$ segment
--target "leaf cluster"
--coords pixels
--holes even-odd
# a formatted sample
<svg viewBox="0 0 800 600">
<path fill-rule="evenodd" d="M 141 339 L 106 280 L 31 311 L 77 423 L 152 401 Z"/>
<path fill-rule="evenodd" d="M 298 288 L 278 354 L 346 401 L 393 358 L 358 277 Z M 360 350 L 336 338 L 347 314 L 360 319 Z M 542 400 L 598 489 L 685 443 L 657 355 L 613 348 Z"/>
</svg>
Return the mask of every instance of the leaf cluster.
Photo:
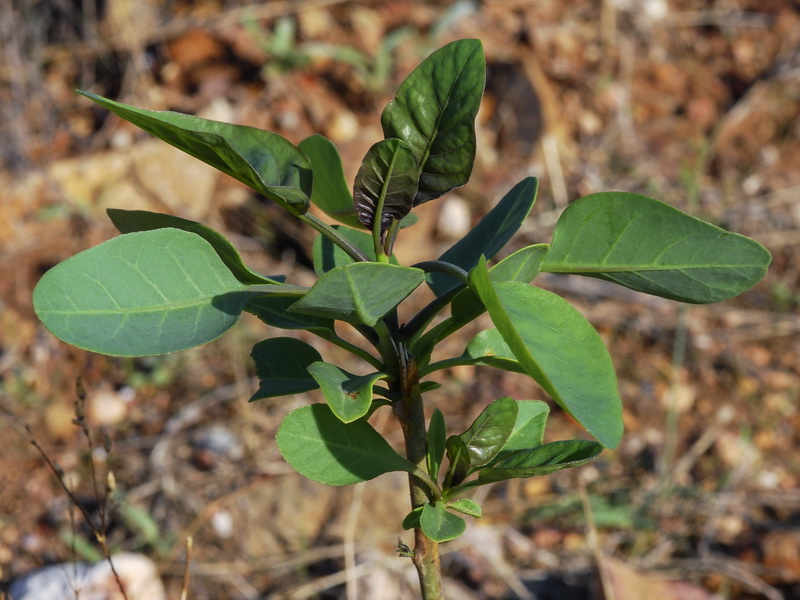
<svg viewBox="0 0 800 600">
<path fill-rule="evenodd" d="M 214 229 L 182 218 L 141 211 L 108 211 L 122 235 L 72 257 L 47 272 L 34 290 L 34 308 L 49 330 L 64 341 L 96 352 L 127 356 L 168 353 L 212 341 L 229 329 L 246 310 L 274 328 L 307 331 L 354 354 L 365 366 L 357 375 L 325 361 L 316 348 L 293 337 L 272 337 L 255 345 L 252 354 L 260 384 L 252 400 L 320 390 L 326 401 L 291 411 L 278 430 L 277 443 L 286 460 L 304 476 L 332 485 L 352 485 L 391 471 L 407 471 L 425 490 L 427 501 L 416 505 L 403 522 L 439 542 L 459 536 L 466 524 L 457 513 L 480 517 L 480 506 L 460 495 L 481 484 L 546 474 L 585 463 L 618 444 L 622 434 L 622 407 L 612 362 L 600 335 L 568 301 L 531 283 L 542 272 L 600 278 L 641 292 L 690 303 L 718 302 L 736 295 L 762 279 L 771 258 L 762 246 L 647 197 L 623 192 L 604 192 L 579 199 L 564 209 L 549 243 L 536 243 L 495 261 L 530 213 L 539 187 L 535 177 L 518 182 L 473 229 L 438 258 L 410 266 L 400 265 L 391 251 L 402 228 L 414 225 L 413 208 L 468 182 L 476 153 L 475 121 L 485 82 L 485 62 L 480 41 L 460 40 L 435 51 L 408 76 L 380 117 L 384 135 L 365 155 L 351 191 L 346 182 L 339 153 L 330 140 L 315 134 L 296 146 L 275 133 L 173 113 L 138 109 L 85 92 L 80 92 L 122 118 L 246 184 L 319 232 L 312 251 L 317 282 L 308 288 L 248 269 L 232 244 Z M 494 399 L 466 431 L 448 436 L 442 412 L 435 410 L 421 432 L 424 456 L 401 456 L 368 422 L 370 414 L 389 405 L 407 429 L 417 427 L 407 415 L 436 384 L 433 374 L 455 365 L 479 365 L 527 374 L 595 439 L 543 443 L 548 406 L 540 400 Z M 486 311 L 494 325 L 469 341 L 460 355 L 432 362 L 433 349 Z M 426 285 L 433 299 L 405 324 L 398 321 L 397 308 L 416 288 Z M 343 326 L 361 333 L 363 344 L 351 343 L 338 334 Z M 339 224 L 328 224 L 308 212 L 312 204 Z"/>
</svg>

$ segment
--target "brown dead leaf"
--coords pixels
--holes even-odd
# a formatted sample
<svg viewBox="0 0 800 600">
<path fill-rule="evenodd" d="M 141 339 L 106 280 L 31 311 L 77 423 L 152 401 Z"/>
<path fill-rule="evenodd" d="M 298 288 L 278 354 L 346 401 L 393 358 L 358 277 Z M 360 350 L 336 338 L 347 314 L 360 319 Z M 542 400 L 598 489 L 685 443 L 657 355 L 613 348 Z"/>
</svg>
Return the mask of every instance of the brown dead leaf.
<svg viewBox="0 0 800 600">
<path fill-rule="evenodd" d="M 711 600 L 712 596 L 708 591 L 691 583 L 680 581 L 668 581 L 655 574 L 638 570 L 619 560 L 611 558 L 602 558 L 599 566 L 603 583 L 602 597 L 606 600 Z"/>
</svg>

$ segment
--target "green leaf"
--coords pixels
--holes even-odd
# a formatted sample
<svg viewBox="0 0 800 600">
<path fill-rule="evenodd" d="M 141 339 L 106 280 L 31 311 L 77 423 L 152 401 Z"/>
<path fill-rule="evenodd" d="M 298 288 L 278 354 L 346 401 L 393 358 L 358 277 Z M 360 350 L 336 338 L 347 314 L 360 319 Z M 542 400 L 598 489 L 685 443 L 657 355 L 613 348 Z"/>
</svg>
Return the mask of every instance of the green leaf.
<svg viewBox="0 0 800 600">
<path fill-rule="evenodd" d="M 308 209 L 312 185 L 311 164 L 305 154 L 280 135 L 251 127 L 218 122 L 169 111 L 150 111 L 115 102 L 88 92 L 78 92 L 117 115 L 184 152 L 239 180 L 296 215 L 304 214 Z"/>
<path fill-rule="evenodd" d="M 261 399 L 303 393 L 319 388 L 317 381 L 307 372 L 308 366 L 322 359 L 318 351 L 308 344 L 298 339 L 286 337 L 279 337 L 264 340 L 254 345 L 251 356 L 255 364 L 260 383 L 258 391 L 250 398 L 250 402 Z"/>
<path fill-rule="evenodd" d="M 366 481 L 385 473 L 395 471 L 414 472 L 417 467 L 396 452 L 376 430 L 363 419 L 347 424 L 338 419 L 326 404 L 312 404 L 292 411 L 284 419 L 278 430 L 276 439 L 280 451 L 286 461 L 304 477 L 329 485 L 350 485 Z"/>
<path fill-rule="evenodd" d="M 538 400 L 517 400 L 518 411 L 514 427 L 502 449 L 503 453 L 510 451 L 528 449 L 542 445 L 546 423 L 549 413 L 549 407 L 545 402 Z"/>
<path fill-rule="evenodd" d="M 213 229 L 197 222 L 170 215 L 136 210 L 107 209 L 107 213 L 115 227 L 123 234 L 165 228 L 174 228 L 197 234 L 208 242 L 215 250 L 223 262 L 237 279 L 244 284 L 251 285 L 278 283 L 282 282 L 258 274 L 248 268 L 243 262 L 238 252 L 231 242 L 220 233 Z"/>
<path fill-rule="evenodd" d="M 437 481 L 442 461 L 445 453 L 446 435 L 446 425 L 443 415 L 439 409 L 434 409 L 431 417 L 427 434 L 427 459 L 428 471 L 434 481 Z"/>
<path fill-rule="evenodd" d="M 485 82 L 485 60 L 480 40 L 461 40 L 449 44 L 431 54 L 401 84 L 394 99 L 388 104 L 381 116 L 381 123 L 386 138 L 398 138 L 408 143 L 412 148 L 421 171 L 414 206 L 433 199 L 467 182 L 472 170 L 476 149 L 474 122 L 480 104 Z"/>
<path fill-rule="evenodd" d="M 545 272 L 586 275 L 608 280 L 641 292 L 690 303 L 711 303 L 731 298 L 752 286 L 764 276 L 771 259 L 769 252 L 754 240 L 719 228 L 651 198 L 623 192 L 608 192 L 587 196 L 576 201 L 565 209 L 556 226 L 551 251 L 542 266 Z"/>
<path fill-rule="evenodd" d="M 489 366 L 511 372 L 527 373 L 521 365 L 497 328 L 492 328 L 483 331 L 476 335 L 470 342 L 465 350 L 463 357 L 472 359 L 472 364 Z"/>
<path fill-rule="evenodd" d="M 299 293 L 293 296 L 274 295 L 258 296 L 248 301 L 244 309 L 268 325 L 278 328 L 292 330 L 307 330 L 328 339 L 335 334 L 334 321 L 328 318 L 289 312 L 288 308 L 305 294 Z"/>
<path fill-rule="evenodd" d="M 445 448 L 449 463 L 448 471 L 446 476 L 445 483 L 446 488 L 452 487 L 458 485 L 466 478 L 469 473 L 470 466 L 470 454 L 464 441 L 458 436 L 449 436 L 446 442 Z"/>
<path fill-rule="evenodd" d="M 248 299 L 270 287 L 280 290 L 291 286 L 260 286 L 249 288 L 236 279 L 209 243 L 194 233 L 168 228 L 122 235 L 72 257 L 47 271 L 34 290 L 33 303 L 39 318 L 56 337 L 81 348 L 108 355 L 131 356 L 163 354 L 203 344 L 217 338 L 235 323 Z"/>
<path fill-rule="evenodd" d="M 515 400 L 509 397 L 501 397 L 488 405 L 480 414 L 469 428 L 459 436 L 464 443 L 470 456 L 471 470 L 483 466 L 491 461 L 503 447 L 514 427 L 517 415 L 517 405 Z"/>
<path fill-rule="evenodd" d="M 335 365 L 319 361 L 308 366 L 308 372 L 319 385 L 331 410 L 343 423 L 350 423 L 362 417 L 368 413 L 372 404 L 374 384 L 379 380 L 385 378 L 386 374 L 378 372 L 363 376 L 353 375 Z"/>
<path fill-rule="evenodd" d="M 393 221 L 402 219 L 410 212 L 417 189 L 418 163 L 410 146 L 399 139 L 386 139 L 375 144 L 369 149 L 355 178 L 353 198 L 355 210 L 361 222 L 368 229 L 373 231 L 376 214 L 381 222 L 381 232 L 386 231 Z"/>
<path fill-rule="evenodd" d="M 481 518 L 482 514 L 481 506 L 472 500 L 463 498 L 465 499 L 458 499 L 447 503 L 447 508 L 475 518 Z"/>
<path fill-rule="evenodd" d="M 491 465 L 480 470 L 478 480 L 480 484 L 484 484 L 516 478 L 524 478 L 549 474 L 562 469 L 580 466 L 596 458 L 603 450 L 603 446 L 593 441 L 577 440 L 551 442 L 531 449 L 516 451 L 500 457 Z"/>
<path fill-rule="evenodd" d="M 608 352 L 600 336 L 578 311 L 562 298 L 539 288 L 531 287 L 520 282 L 491 282 L 484 263 L 470 271 L 470 284 L 481 298 L 495 325 L 525 371 L 539 383 L 561 407 L 574 417 L 593 437 L 611 449 L 619 443 L 623 431 L 621 399 L 618 392 L 615 372 Z"/>
<path fill-rule="evenodd" d="M 466 529 L 466 522 L 460 517 L 446 510 L 444 502 L 435 502 L 437 503 L 424 505 L 420 517 L 420 527 L 427 537 L 433 541 L 439 543 L 452 540 L 463 534 Z"/>
<path fill-rule="evenodd" d="M 353 207 L 353 199 L 345 178 L 341 157 L 336 147 L 330 140 L 319 134 L 315 134 L 301 141 L 298 145 L 299 149 L 306 154 L 310 161 L 313 173 L 313 188 L 310 199 L 311 203 L 319 208 L 331 217 L 348 226 L 359 229 L 363 227 Z"/>
<path fill-rule="evenodd" d="M 314 269 L 317 275 L 320 276 L 336 267 L 352 264 L 356 261 L 324 234 L 320 234 L 315 237 L 312 248 L 312 254 Z M 377 261 L 372 236 L 366 232 L 340 226 L 333 226 L 334 230 L 340 235 L 361 250 L 370 261 Z"/>
<path fill-rule="evenodd" d="M 354 324 L 364 324 L 372 326 L 397 305 L 424 281 L 424 272 L 419 269 L 388 264 L 372 263 L 355 263 L 336 268 L 323 275 L 304 297 L 290 307 L 290 311 L 345 321 Z"/>
<path fill-rule="evenodd" d="M 528 216 L 534 204 L 538 188 L 538 182 L 536 178 L 529 177 L 514 186 L 488 214 L 463 238 L 446 251 L 438 260 L 453 264 L 467 271 L 477 265 L 482 255 L 489 260 L 508 243 Z M 431 277 L 430 287 L 438 298 L 462 284 L 450 275 L 435 272 Z"/>
<path fill-rule="evenodd" d="M 401 525 L 404 530 L 407 530 L 420 528 L 420 519 L 424 506 L 419 506 L 408 513 L 404 518 Z"/>
</svg>

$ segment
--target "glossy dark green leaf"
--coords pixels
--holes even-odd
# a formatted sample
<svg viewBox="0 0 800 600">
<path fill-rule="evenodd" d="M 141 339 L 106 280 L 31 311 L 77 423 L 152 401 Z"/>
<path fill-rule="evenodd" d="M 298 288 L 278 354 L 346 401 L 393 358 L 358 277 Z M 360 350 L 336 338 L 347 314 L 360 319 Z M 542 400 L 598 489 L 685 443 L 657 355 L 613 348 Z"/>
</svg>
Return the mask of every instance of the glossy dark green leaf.
<svg viewBox="0 0 800 600">
<path fill-rule="evenodd" d="M 54 335 L 73 345 L 99 353 L 123 356 L 136 356 L 162 354 L 193 347 L 216 339 L 236 322 L 247 300 L 271 287 L 281 290 L 290 286 L 246 286 L 235 278 L 211 245 L 198 235 L 177 229 L 169 228 L 122 235 L 72 257 L 46 272 L 34 290 L 33 303 L 39 318 Z"/>
<path fill-rule="evenodd" d="M 386 139 L 375 144 L 369 149 L 355 178 L 353 198 L 355 210 L 362 224 L 372 232 L 376 216 L 381 222 L 381 232 L 386 231 L 393 221 L 403 219 L 411 210 L 417 188 L 418 164 L 413 152 L 409 145 L 398 139 Z"/>
<path fill-rule="evenodd" d="M 420 528 L 420 519 L 424 506 L 419 506 L 408 513 L 404 518 L 402 522 L 402 528 L 405 530 L 415 529 Z"/>
<path fill-rule="evenodd" d="M 751 287 L 763 277 L 771 260 L 769 252 L 752 239 L 726 231 L 656 200 L 635 194 L 619 192 L 607 192 L 591 195 L 577 200 L 565 209 L 556 226 L 551 251 L 543 264 L 543 270 L 549 272 L 592 276 L 608 280 L 641 292 L 690 303 L 710 303 L 728 299 Z"/>
<path fill-rule="evenodd" d="M 372 263 L 356 263 L 336 268 L 323 275 L 304 297 L 290 307 L 290 311 L 340 320 L 355 324 L 364 324 L 372 326 L 396 306 L 424 281 L 424 272 L 419 269 L 388 264 Z"/>
<path fill-rule="evenodd" d="M 373 387 L 377 381 L 386 377 L 385 373 L 374 373 L 363 376 L 354 375 L 332 364 L 324 362 L 320 361 L 308 366 L 308 372 L 319 385 L 331 410 L 343 423 L 350 423 L 364 416 L 369 412 L 373 398 Z"/>
<path fill-rule="evenodd" d="M 107 213 L 115 226 L 122 234 L 166 228 L 174 228 L 197 234 L 211 244 L 223 262 L 237 279 L 245 284 L 252 285 L 275 283 L 280 283 L 280 281 L 257 274 L 244 264 L 238 252 L 231 242 L 220 233 L 209 227 L 197 222 L 170 215 L 137 210 L 108 209 Z"/>
<path fill-rule="evenodd" d="M 517 401 L 518 411 L 516 421 L 513 429 L 502 449 L 503 452 L 534 448 L 543 444 L 544 433 L 547 419 L 549 414 L 549 407 L 545 402 L 538 400 L 523 400 Z"/>
<path fill-rule="evenodd" d="M 449 44 L 431 54 L 401 84 L 395 97 L 382 112 L 381 121 L 385 137 L 401 139 L 411 145 L 421 170 L 414 206 L 432 199 L 468 182 L 472 169 L 476 150 L 474 122 L 482 97 L 485 81 L 485 60 L 480 40 L 460 40 Z"/>
<path fill-rule="evenodd" d="M 443 415 L 439 409 L 434 409 L 431 417 L 427 434 L 427 459 L 428 471 L 434 481 L 438 480 L 438 476 L 445 451 L 446 437 L 446 425 Z"/>
<path fill-rule="evenodd" d="M 353 199 L 345 178 L 341 157 L 336 147 L 330 140 L 319 134 L 315 134 L 299 142 L 298 147 L 310 160 L 313 173 L 313 187 L 310 199 L 312 203 L 331 217 L 348 226 L 359 229 L 363 228 L 353 207 Z"/>
<path fill-rule="evenodd" d="M 281 296 L 277 295 L 259 296 L 252 299 L 245 305 L 245 309 L 265 323 L 276 328 L 291 330 L 304 330 L 311 331 L 323 337 L 331 337 L 335 332 L 333 319 L 289 312 L 288 308 L 305 294 L 299 293 L 293 296 Z"/>
<path fill-rule="evenodd" d="M 285 460 L 304 477 L 329 485 L 350 485 L 366 481 L 385 473 L 395 471 L 413 472 L 418 468 L 397 453 L 369 423 L 362 419 L 349 423 L 343 423 L 326 404 L 312 404 L 292 411 L 284 419 L 278 430 L 276 438 L 279 449 Z"/>
<path fill-rule="evenodd" d="M 298 339 L 286 337 L 279 337 L 264 340 L 254 345 L 251 355 L 256 367 L 256 373 L 259 379 L 259 388 L 249 400 L 252 401 L 267 398 L 307 392 L 319 388 L 318 382 L 306 371 L 310 365 L 322 359 L 318 351 L 308 344 Z"/>
<path fill-rule="evenodd" d="M 597 442 L 581 440 L 568 440 L 549 443 L 531 449 L 515 451 L 501 457 L 489 466 L 480 470 L 478 481 L 483 484 L 517 478 L 524 478 L 549 474 L 567 468 L 571 468 L 583 465 L 597 457 L 603 450 L 603 446 Z"/>
<path fill-rule="evenodd" d="M 501 397 L 488 405 L 479 415 L 468 429 L 459 436 L 464 443 L 470 456 L 470 463 L 473 470 L 490 462 L 504 446 L 514 427 L 517 415 L 517 404 L 515 400 L 509 397 Z"/>
<path fill-rule="evenodd" d="M 466 523 L 463 518 L 448 511 L 444 502 L 438 501 L 432 504 L 426 504 L 423 508 L 419 520 L 421 529 L 432 541 L 441 543 L 452 540 L 463 534 L 466 529 Z"/>
<path fill-rule="evenodd" d="M 482 514 L 482 509 L 477 503 L 470 499 L 462 498 L 447 503 L 447 508 L 475 518 L 481 518 Z"/>
<path fill-rule="evenodd" d="M 497 328 L 522 367 L 546 390 L 559 405 L 576 419 L 589 433 L 606 446 L 612 448 L 619 443 L 623 431 L 621 399 L 618 392 L 615 371 L 607 350 L 600 336 L 579 312 L 566 301 L 555 294 L 517 282 L 491 282 L 484 263 L 470 271 L 470 285 L 481 298 Z"/>
<path fill-rule="evenodd" d="M 311 164 L 306 155 L 284 138 L 277 134 L 251 127 L 218 122 L 169 111 L 150 111 L 119 103 L 88 92 L 80 91 L 83 95 L 117 115 L 173 146 L 242 182 L 297 215 L 305 213 L 308 209 L 312 185 Z"/>
<path fill-rule="evenodd" d="M 538 179 L 530 177 L 525 179 L 513 187 L 489 213 L 463 238 L 457 242 L 442 255 L 439 260 L 453 264 L 467 271 L 476 266 L 482 256 L 489 260 L 508 243 L 528 216 L 535 202 L 538 186 Z M 451 276 L 441 273 L 433 273 L 431 277 L 430 287 L 438 297 L 461 285 L 460 282 Z"/>
<path fill-rule="evenodd" d="M 449 463 L 446 479 L 445 483 L 446 487 L 452 487 L 460 484 L 466 478 L 469 473 L 470 466 L 470 455 L 467 446 L 459 436 L 453 435 L 447 439 L 445 448 Z"/>
</svg>

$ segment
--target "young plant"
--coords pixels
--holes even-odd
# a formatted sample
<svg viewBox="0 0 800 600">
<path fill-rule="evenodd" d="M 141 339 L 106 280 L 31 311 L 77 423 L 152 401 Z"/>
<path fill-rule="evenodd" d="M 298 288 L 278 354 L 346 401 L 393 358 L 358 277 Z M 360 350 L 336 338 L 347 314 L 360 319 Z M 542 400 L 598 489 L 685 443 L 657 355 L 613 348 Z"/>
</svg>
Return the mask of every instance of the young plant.
<svg viewBox="0 0 800 600">
<path fill-rule="evenodd" d="M 403 227 L 413 224 L 412 209 L 468 182 L 476 151 L 474 121 L 484 91 L 485 61 L 479 40 L 460 40 L 435 51 L 408 76 L 380 117 L 385 138 L 369 148 L 350 193 L 338 152 L 330 141 L 315 134 L 295 146 L 275 133 L 173 113 L 142 110 L 87 93 L 81 93 L 126 120 L 252 187 L 319 232 L 312 251 L 318 279 L 310 289 L 248 269 L 231 243 L 215 230 L 183 218 L 141 211 L 108 210 L 121 235 L 49 269 L 34 290 L 33 304 L 44 325 L 61 340 L 95 352 L 127 356 L 162 354 L 206 343 L 219 337 L 247 310 L 272 327 L 311 332 L 360 358 L 364 367 L 354 374 L 324 360 L 315 348 L 293 337 L 270 338 L 256 344 L 251 353 L 261 385 L 250 400 L 321 390 L 327 402 L 302 407 L 286 415 L 276 436 L 283 457 L 302 475 L 329 485 L 354 485 L 391 471 L 408 472 L 412 507 L 401 526 L 414 530 L 415 548 L 403 547 L 418 569 L 424 599 L 442 598 L 438 543 L 456 538 L 466 529 L 462 514 L 480 518 L 482 508 L 464 495 L 475 487 L 515 478 L 533 477 L 584 464 L 619 444 L 623 432 L 621 403 L 611 359 L 598 333 L 565 299 L 530 284 L 540 272 L 596 277 L 642 292 L 689 303 L 716 303 L 741 293 L 764 277 L 771 255 L 754 240 L 721 229 L 650 198 L 625 192 L 603 192 L 579 199 L 563 210 L 550 243 L 534 244 L 493 262 L 527 217 L 536 197 L 537 180 L 529 177 L 515 185 L 469 233 L 438 258 L 411 266 L 400 265 L 391 251 Z M 465 432 L 450 432 L 439 409 L 426 413 L 423 397 L 438 386 L 430 376 L 455 365 L 481 365 L 526 374 L 596 440 L 543 441 L 549 406 L 540 400 L 495 399 Z M 463 354 L 432 362 L 433 349 L 486 311 L 494 325 L 465 343 Z M 390 408 L 404 433 L 405 453 L 398 453 L 370 424 L 368 418 L 383 407 Z M 398 319 L 398 306 L 421 284 L 431 289 L 432 300 L 404 324 Z M 352 344 L 338 334 L 347 325 L 363 336 L 363 345 Z M 342 225 L 331 226 L 308 212 L 312 203 Z"/>
</svg>

